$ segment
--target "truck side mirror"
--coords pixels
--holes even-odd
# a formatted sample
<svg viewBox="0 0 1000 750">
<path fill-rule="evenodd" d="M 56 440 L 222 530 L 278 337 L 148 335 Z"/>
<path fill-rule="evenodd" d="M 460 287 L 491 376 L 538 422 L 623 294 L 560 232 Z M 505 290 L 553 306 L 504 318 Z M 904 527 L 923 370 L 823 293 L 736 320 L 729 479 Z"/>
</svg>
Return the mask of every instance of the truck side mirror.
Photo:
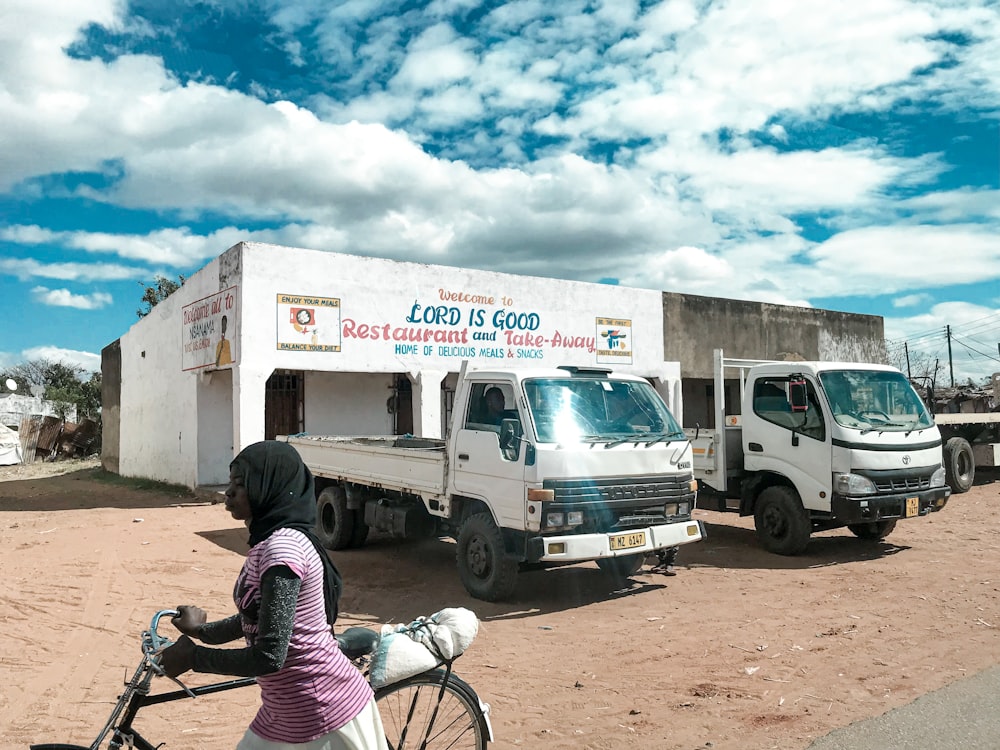
<svg viewBox="0 0 1000 750">
<path fill-rule="evenodd" d="M 506 459 L 512 461 L 518 457 L 521 437 L 520 432 L 520 420 L 509 418 L 505 418 L 500 422 L 499 441 L 500 447 Z"/>
<path fill-rule="evenodd" d="M 807 395 L 808 395 L 806 380 L 800 376 L 792 375 L 789 381 L 789 401 L 792 412 L 803 412 L 807 411 L 809 407 Z"/>
</svg>

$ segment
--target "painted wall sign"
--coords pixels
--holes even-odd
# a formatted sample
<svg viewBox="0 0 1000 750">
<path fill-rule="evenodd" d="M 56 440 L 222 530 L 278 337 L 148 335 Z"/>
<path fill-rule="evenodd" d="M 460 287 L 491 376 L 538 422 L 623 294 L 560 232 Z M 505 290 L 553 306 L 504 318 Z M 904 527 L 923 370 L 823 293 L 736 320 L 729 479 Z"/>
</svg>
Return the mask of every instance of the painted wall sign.
<svg viewBox="0 0 1000 750">
<path fill-rule="evenodd" d="M 285 294 L 278 293 L 277 298 L 277 349 L 285 351 L 330 352 L 341 352 L 341 303 L 339 298 L 332 298 Z"/>
<path fill-rule="evenodd" d="M 199 300 L 182 308 L 182 369 L 186 371 L 210 367 L 217 368 L 229 368 L 238 361 L 238 334 L 237 287 L 234 286 Z"/>
<path fill-rule="evenodd" d="M 598 317 L 596 321 L 597 363 L 604 364 L 632 364 L 632 339 L 631 320 Z"/>
<path fill-rule="evenodd" d="M 412 300 L 404 314 L 392 320 L 377 320 L 371 313 L 346 311 L 341 323 L 342 341 L 346 352 L 354 344 L 374 345 L 399 358 L 433 358 L 481 360 L 534 361 L 545 360 L 560 361 L 572 352 L 592 361 L 632 364 L 631 321 L 614 318 L 598 318 L 596 331 L 587 324 L 588 317 L 582 315 L 578 324 L 562 315 L 532 306 L 519 306 L 510 296 L 460 292 L 439 288 L 431 296 Z"/>
</svg>

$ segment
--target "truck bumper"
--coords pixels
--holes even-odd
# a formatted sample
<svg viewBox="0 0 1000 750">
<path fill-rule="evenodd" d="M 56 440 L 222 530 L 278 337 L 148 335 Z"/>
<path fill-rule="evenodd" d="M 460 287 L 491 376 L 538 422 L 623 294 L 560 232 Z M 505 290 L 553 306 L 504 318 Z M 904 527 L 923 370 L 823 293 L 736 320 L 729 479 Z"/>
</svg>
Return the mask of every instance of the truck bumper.
<svg viewBox="0 0 1000 750">
<path fill-rule="evenodd" d="M 589 534 L 534 537 L 528 540 L 527 557 L 529 562 L 573 562 L 593 560 L 601 558 L 640 554 L 650 554 L 657 550 L 696 542 L 705 539 L 707 535 L 701 520 L 690 521 L 639 528 L 623 532 L 603 534 Z"/>
<path fill-rule="evenodd" d="M 844 524 L 867 523 L 885 519 L 902 519 L 927 515 L 940 510 L 945 506 L 952 492 L 948 487 L 915 492 L 863 497 L 849 497 L 833 494 L 832 513 L 835 520 Z"/>
</svg>

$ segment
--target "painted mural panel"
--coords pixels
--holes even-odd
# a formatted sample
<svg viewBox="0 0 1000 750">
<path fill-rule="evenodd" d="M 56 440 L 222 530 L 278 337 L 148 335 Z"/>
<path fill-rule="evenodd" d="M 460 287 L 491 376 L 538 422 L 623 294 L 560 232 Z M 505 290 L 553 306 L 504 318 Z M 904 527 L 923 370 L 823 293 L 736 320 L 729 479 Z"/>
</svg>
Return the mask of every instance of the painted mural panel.
<svg viewBox="0 0 1000 750">
<path fill-rule="evenodd" d="M 334 298 L 278 293 L 277 298 L 277 349 L 285 351 L 334 352 L 341 352 L 341 299 Z"/>
<path fill-rule="evenodd" d="M 333 352 L 365 350 L 369 357 L 413 361 L 441 360 L 537 364 L 563 362 L 568 354 L 581 363 L 633 364 L 632 321 L 626 318 L 566 315 L 565 311 L 548 309 L 536 304 L 518 305 L 511 296 L 438 288 L 407 301 L 396 298 L 376 306 L 350 303 L 348 297 L 363 302 L 348 293 L 336 298 L 289 294 L 277 294 L 278 349 L 286 351 Z"/>
<path fill-rule="evenodd" d="M 596 318 L 597 363 L 602 364 L 618 365 L 623 364 L 632 364 L 632 342 L 631 319 Z"/>
<path fill-rule="evenodd" d="M 237 287 L 234 286 L 198 300 L 182 308 L 182 369 L 186 371 L 210 367 L 217 368 L 229 368 L 238 361 L 238 336 L 236 332 L 238 322 Z"/>
</svg>

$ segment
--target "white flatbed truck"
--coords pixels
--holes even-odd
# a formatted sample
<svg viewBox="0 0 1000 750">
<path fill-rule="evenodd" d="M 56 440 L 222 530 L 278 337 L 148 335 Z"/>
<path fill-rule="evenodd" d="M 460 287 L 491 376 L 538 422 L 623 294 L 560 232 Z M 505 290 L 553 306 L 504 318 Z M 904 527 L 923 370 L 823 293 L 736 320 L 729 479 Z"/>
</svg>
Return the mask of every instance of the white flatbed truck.
<svg viewBox="0 0 1000 750">
<path fill-rule="evenodd" d="M 371 527 L 396 537 L 449 536 L 456 539 L 458 571 L 467 590 L 476 598 L 493 601 L 511 596 L 521 565 L 546 567 L 592 560 L 615 577 L 631 576 L 654 551 L 700 541 L 704 536 L 703 524 L 692 518 L 697 486 L 693 476 L 691 444 L 657 392 L 645 379 L 600 368 L 569 367 L 550 369 L 471 370 L 460 374 L 450 430 L 444 439 L 403 436 L 281 436 L 296 448 L 315 477 L 319 517 L 317 532 L 328 549 L 362 546 Z M 486 391 L 497 387 L 505 399 L 501 414 L 487 413 Z"/>
<path fill-rule="evenodd" d="M 977 468 L 1000 468 L 1000 412 L 960 413 L 935 413 L 934 419 L 940 430 L 944 443 L 944 461 L 947 473 L 947 482 L 954 493 L 964 493 L 973 487 Z M 995 374 L 994 379 L 1000 381 L 1000 374 Z"/>
<path fill-rule="evenodd" d="M 950 495 L 942 462 L 942 439 L 934 420 L 904 374 L 889 366 L 840 362 L 768 361 L 725 358 L 722 350 L 714 351 L 715 428 L 710 430 L 687 429 L 694 446 L 694 472 L 701 483 L 698 506 L 753 516 L 757 537 L 765 550 L 790 556 L 804 552 L 812 532 L 847 526 L 859 539 L 881 540 L 891 532 L 899 520 L 921 517 L 944 508 Z M 739 377 L 741 406 L 738 414 L 727 414 L 724 386 L 726 375 Z"/>
</svg>

